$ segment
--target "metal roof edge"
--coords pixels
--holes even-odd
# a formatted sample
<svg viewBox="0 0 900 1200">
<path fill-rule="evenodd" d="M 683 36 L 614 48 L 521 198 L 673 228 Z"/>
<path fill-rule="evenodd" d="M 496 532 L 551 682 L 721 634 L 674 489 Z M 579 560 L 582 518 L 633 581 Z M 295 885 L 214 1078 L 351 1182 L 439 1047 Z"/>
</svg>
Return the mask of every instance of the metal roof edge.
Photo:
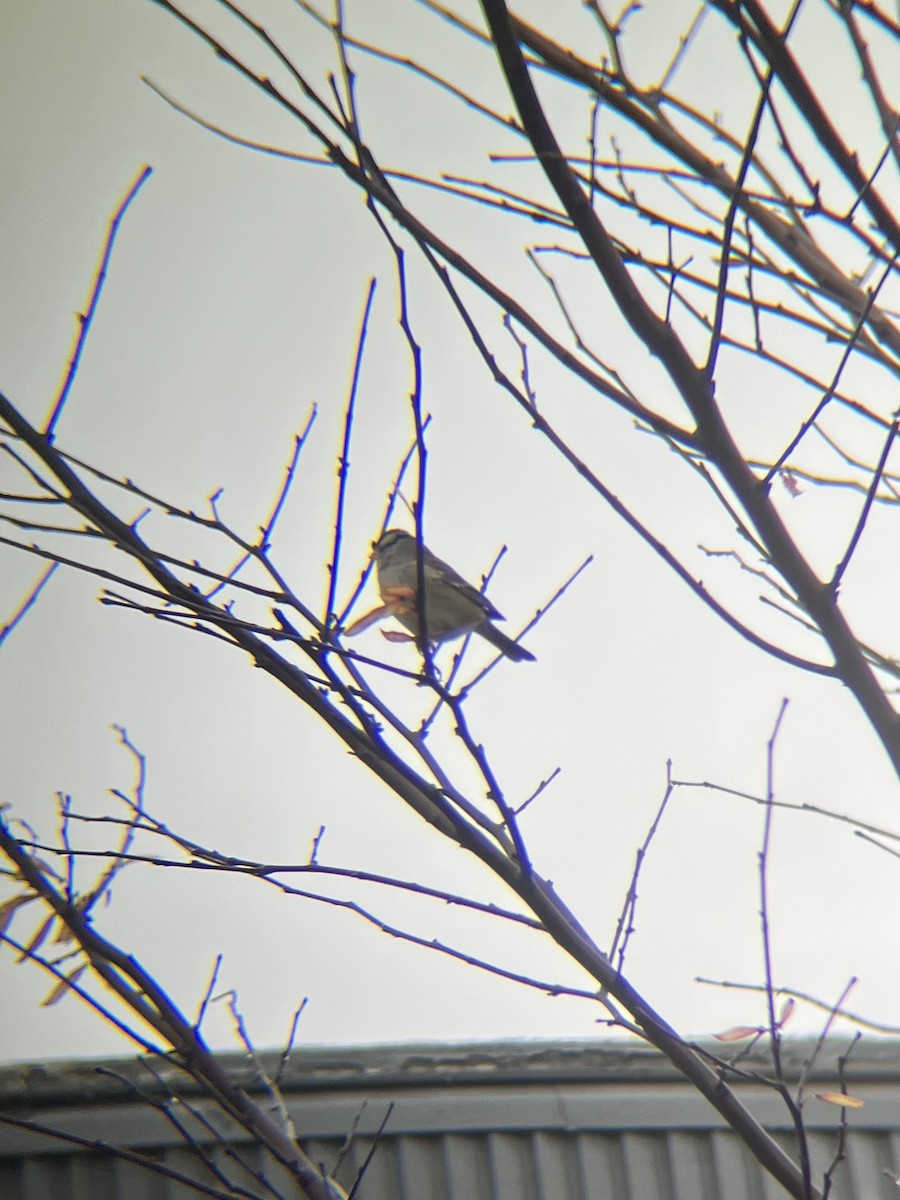
<svg viewBox="0 0 900 1200">
<path fill-rule="evenodd" d="M 636 1039 L 554 1040 L 435 1043 L 298 1047 L 279 1077 L 283 1093 L 355 1089 L 361 1091 L 395 1088 L 489 1085 L 543 1086 L 582 1082 L 619 1084 L 684 1083 L 683 1077 L 658 1050 Z M 0 1109 L 26 1106 L 31 1110 L 64 1105 L 140 1101 L 136 1092 L 159 1096 L 160 1088 L 140 1058 L 24 1062 L 0 1066 Z M 900 1041 L 873 1037 L 854 1048 L 843 1073 L 847 1083 L 866 1081 L 900 1082 Z M 691 1043 L 718 1058 L 770 1077 L 772 1060 L 760 1044 L 750 1053 L 739 1054 L 739 1047 L 705 1039 Z M 216 1055 L 235 1081 L 248 1092 L 262 1088 L 258 1068 L 246 1053 L 225 1053 Z M 809 1077 L 811 1081 L 837 1078 L 839 1058 L 848 1052 L 849 1040 L 834 1038 L 821 1048 Z M 788 1080 L 796 1079 L 816 1049 L 815 1039 L 784 1039 L 781 1057 Z M 186 1096 L 199 1094 L 200 1089 L 173 1060 L 158 1056 L 148 1060 L 164 1083 Z M 273 1051 L 257 1055 L 263 1070 L 272 1077 L 277 1072 L 281 1054 Z"/>
</svg>

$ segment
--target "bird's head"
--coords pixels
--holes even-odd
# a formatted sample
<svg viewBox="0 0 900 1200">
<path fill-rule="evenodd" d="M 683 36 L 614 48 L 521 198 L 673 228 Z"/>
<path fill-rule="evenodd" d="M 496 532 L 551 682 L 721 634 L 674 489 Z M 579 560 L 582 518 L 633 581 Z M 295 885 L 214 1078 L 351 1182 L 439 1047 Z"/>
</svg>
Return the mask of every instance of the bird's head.
<svg viewBox="0 0 900 1200">
<path fill-rule="evenodd" d="M 416 539 L 406 531 L 396 528 L 385 530 L 378 540 L 373 543 L 373 552 L 377 558 L 391 551 L 392 548 L 401 547 L 407 544 L 415 545 Z"/>
</svg>

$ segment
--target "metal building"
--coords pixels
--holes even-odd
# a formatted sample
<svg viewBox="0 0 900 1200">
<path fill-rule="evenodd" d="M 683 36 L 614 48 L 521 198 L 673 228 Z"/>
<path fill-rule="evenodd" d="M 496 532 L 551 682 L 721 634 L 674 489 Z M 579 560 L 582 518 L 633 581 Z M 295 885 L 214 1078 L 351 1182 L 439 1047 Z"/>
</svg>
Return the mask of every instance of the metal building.
<svg viewBox="0 0 900 1200">
<path fill-rule="evenodd" d="M 494 1044 L 335 1048 L 296 1051 L 281 1084 L 289 1114 L 311 1159 L 332 1167 L 354 1123 L 356 1128 L 337 1177 L 350 1188 L 373 1145 L 373 1133 L 391 1111 L 359 1188 L 358 1200 L 774 1200 L 784 1196 L 715 1113 L 654 1049 L 630 1042 L 520 1042 Z M 153 1072 L 133 1061 L 17 1064 L 0 1069 L 0 1200 L 187 1200 L 200 1194 L 177 1180 L 178 1174 L 206 1182 L 208 1195 L 231 1194 L 273 1200 L 297 1196 L 291 1184 L 174 1067 L 154 1059 Z M 900 1195 L 900 1044 L 868 1038 L 852 1054 L 844 1075 L 847 1087 L 865 1106 L 847 1113 L 842 1160 L 834 1170 L 832 1200 L 879 1200 Z M 837 1057 L 847 1045 L 823 1053 L 806 1087 L 809 1098 L 804 1108 L 818 1180 L 839 1153 L 841 1109 L 812 1097 L 838 1088 Z M 790 1147 L 792 1123 L 781 1099 L 761 1083 L 736 1088 L 756 1116 Z M 258 1075 L 245 1056 L 228 1056 L 222 1060 L 248 1090 L 259 1091 Z M 786 1043 L 786 1067 L 798 1079 L 812 1044 Z M 767 1075 L 770 1067 L 760 1050 L 742 1063 Z M 180 1098 L 164 1108 L 160 1102 L 160 1079 Z M 160 1175 L 139 1164 L 143 1156 L 172 1172 Z M 184 1135 L 208 1156 L 216 1169 L 206 1168 Z M 104 1147 L 124 1147 L 137 1161 L 126 1161 Z M 37 1130 L 43 1126 L 69 1134 L 68 1141 Z"/>
</svg>

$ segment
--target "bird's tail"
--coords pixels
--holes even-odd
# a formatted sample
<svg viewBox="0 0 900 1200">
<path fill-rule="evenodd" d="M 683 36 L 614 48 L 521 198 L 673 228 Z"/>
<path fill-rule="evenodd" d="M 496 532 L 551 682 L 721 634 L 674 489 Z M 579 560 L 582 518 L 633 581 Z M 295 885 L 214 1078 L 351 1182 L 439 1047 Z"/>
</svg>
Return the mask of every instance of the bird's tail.
<svg viewBox="0 0 900 1200">
<path fill-rule="evenodd" d="M 515 641 L 509 637 L 489 622 L 486 622 L 478 628 L 478 632 L 483 636 L 505 655 L 514 661 L 535 661 L 535 656 Z"/>
</svg>

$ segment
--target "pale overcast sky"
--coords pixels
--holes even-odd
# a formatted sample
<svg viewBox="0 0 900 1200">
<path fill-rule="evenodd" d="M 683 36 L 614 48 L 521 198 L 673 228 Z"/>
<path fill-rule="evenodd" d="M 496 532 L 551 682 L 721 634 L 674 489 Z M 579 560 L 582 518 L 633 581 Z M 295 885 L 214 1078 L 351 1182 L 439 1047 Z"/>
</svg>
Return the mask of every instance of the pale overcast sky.
<svg viewBox="0 0 900 1200">
<path fill-rule="evenodd" d="M 252 152 L 220 139 L 166 105 L 141 75 L 209 121 L 245 138 L 308 154 L 304 133 L 150 0 L 0 0 L 0 165 L 0 389 L 39 423 L 57 390 L 111 214 L 144 163 L 154 171 L 123 222 L 100 308 L 56 441 L 64 450 L 187 508 L 222 488 L 221 513 L 250 539 L 276 495 L 294 432 L 319 410 L 274 547 L 280 568 L 299 594 L 323 602 L 344 404 L 368 279 L 379 280 L 358 402 L 340 595 L 348 595 L 366 559 L 393 474 L 411 436 L 409 359 L 398 327 L 394 262 L 357 192 L 333 170 Z M 837 686 L 767 659 L 718 622 L 566 467 L 489 377 L 432 276 L 410 252 L 411 315 L 423 352 L 425 406 L 431 415 L 427 521 L 431 546 L 474 581 L 508 545 L 490 594 L 512 629 L 520 628 L 588 554 L 594 562 L 527 640 L 536 664 L 500 664 L 470 703 L 470 719 L 512 801 L 520 803 L 559 766 L 562 772 L 521 821 L 537 866 L 601 943 L 610 942 L 639 846 L 664 792 L 667 759 L 675 776 L 762 794 L 767 742 L 783 697 L 791 700 L 778 745 L 777 794 L 897 828 L 897 782 L 854 702 Z M 510 904 L 480 867 L 405 810 L 290 696 L 224 645 L 97 602 L 98 581 L 61 572 L 0 653 L 2 800 L 40 832 L 55 832 L 55 792 L 68 792 L 80 812 L 114 812 L 109 788 L 129 789 L 134 767 L 110 727 L 120 724 L 147 758 L 149 811 L 200 844 L 266 861 L 304 861 L 322 824 L 321 861 L 414 879 Z M 121 875 L 97 925 L 147 965 L 189 1012 L 199 1003 L 216 953 L 223 954 L 220 989 L 234 988 L 256 1044 L 278 1045 L 300 998 L 309 997 L 298 1036 L 308 1043 L 592 1035 L 601 1009 L 523 989 L 379 932 L 355 914 L 279 895 L 260 883 L 134 866 Z M 719 792 L 678 790 L 645 866 L 629 976 L 679 1031 L 698 1034 L 764 1019 L 759 999 L 695 983 L 695 976 L 760 981 L 757 866 L 762 810 Z M 834 822 L 779 815 L 771 863 L 776 978 L 831 1001 L 854 974 L 853 1008 L 898 1024 L 898 866 Z M 757 602 L 758 586 L 697 548 L 734 544 L 730 525 L 668 449 L 535 355 L 539 402 L 615 491 L 755 628 L 810 649 Z M 485 176 L 490 152 L 522 152 L 514 138 L 410 74 L 358 55 L 365 137 L 389 167 Z M 48 978 L 0 951 L 0 1058 L 128 1053 L 130 1046 L 73 998 L 43 1010 Z M 409 897 L 336 888 L 384 920 L 536 977 L 586 987 L 586 979 L 540 939 Z M 511 110 L 490 57 L 414 4 L 347 3 L 351 29 L 462 77 L 483 101 Z M 514 247 L 553 238 L 418 188 L 405 193 L 556 323 L 551 299 Z M 899 575 L 894 518 L 878 513 L 849 587 L 877 593 L 865 632 L 895 654 Z M 336 67 L 331 39 L 289 3 L 261 7 L 320 88 Z M 772 396 L 755 394 L 752 373 L 724 372 L 744 408 L 743 433 L 762 437 L 779 418 Z M 705 56 L 695 91 L 720 88 L 722 111 L 745 102 L 728 44 Z M 653 53 L 693 6 L 656 3 L 641 18 L 652 31 L 632 66 L 653 76 Z M 846 517 L 832 495 L 799 497 L 790 513 L 809 540 Z M 25 555 L 0 551 L 3 620 L 38 569 Z M 561 19 L 547 0 L 526 10 L 566 42 L 585 28 L 577 3 Z M 592 337 L 602 347 L 622 338 L 622 323 L 598 288 Z M 185 557 L 226 558 L 186 529 L 152 519 Z M 358 647 L 412 669 L 414 652 L 368 631 Z M 631 386 L 664 385 L 659 369 L 636 350 L 622 365 Z M 419 689 L 401 679 L 384 690 L 408 718 L 426 703 Z M 472 300 L 499 354 L 515 365 L 498 313 Z M 222 1004 L 207 1019 L 211 1042 L 234 1045 Z M 559 110 L 583 119 L 582 99 L 560 94 Z M 458 756 L 450 732 L 434 732 L 434 750 Z M 215 3 L 190 7 L 224 28 Z M 509 184 L 544 191 L 510 166 Z M 815 1030 L 819 1017 L 807 1007 L 795 1027 Z M 4 458 L 0 491 L 18 476 Z"/>
</svg>

